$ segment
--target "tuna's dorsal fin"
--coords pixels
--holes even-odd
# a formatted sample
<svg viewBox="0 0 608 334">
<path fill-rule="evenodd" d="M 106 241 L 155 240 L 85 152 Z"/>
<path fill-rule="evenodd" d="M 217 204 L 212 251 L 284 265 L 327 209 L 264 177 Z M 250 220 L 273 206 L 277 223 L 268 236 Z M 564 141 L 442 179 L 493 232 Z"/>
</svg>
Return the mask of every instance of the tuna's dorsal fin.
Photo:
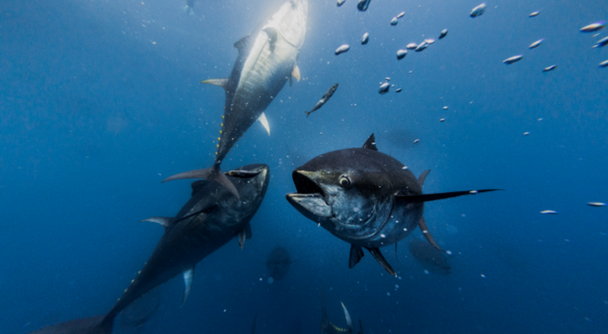
<svg viewBox="0 0 608 334">
<path fill-rule="evenodd" d="M 185 287 L 184 295 L 182 303 L 182 305 L 184 304 L 191 290 L 192 283 L 194 272 L 194 267 L 191 268 L 183 272 L 183 276 Z"/>
<path fill-rule="evenodd" d="M 362 248 L 351 244 L 350 254 L 349 261 L 349 268 L 353 268 L 361 259 L 364 255 Z"/>
<path fill-rule="evenodd" d="M 252 234 L 250 225 L 248 222 L 243 229 L 239 234 L 239 245 L 240 249 L 243 249 L 245 242 L 246 239 L 251 239 Z"/>
<path fill-rule="evenodd" d="M 393 276 L 397 276 L 395 272 L 390 265 L 383 256 L 379 248 L 367 248 L 368 250 L 377 261 L 381 264 L 383 268 Z"/>
<path fill-rule="evenodd" d="M 262 113 L 258 119 L 259 122 L 261 123 L 268 133 L 269 136 L 270 134 L 270 129 L 268 121 L 264 112 L 262 112 Z"/>
<path fill-rule="evenodd" d="M 430 172 L 430 169 L 421 173 L 419 177 L 418 178 L 418 182 L 421 187 L 423 187 L 423 185 L 427 176 Z"/>
<path fill-rule="evenodd" d="M 229 83 L 229 79 L 227 78 L 224 78 L 220 79 L 210 79 L 204 80 L 199 83 L 204 84 L 209 84 L 221 87 L 227 90 L 228 85 Z"/>
<path fill-rule="evenodd" d="M 157 223 L 166 228 L 169 226 L 173 218 L 169 217 L 153 217 L 142 220 L 141 222 L 150 222 Z"/>
<path fill-rule="evenodd" d="M 427 241 L 435 248 L 440 251 L 444 252 L 435 241 L 432 236 L 424 219 L 422 216 L 419 222 L 419 225 L 422 232 Z"/>
<path fill-rule="evenodd" d="M 275 50 L 276 44 L 278 38 L 278 34 L 275 28 L 269 27 L 266 28 L 262 30 L 268 35 L 269 41 L 270 50 L 271 52 Z"/>
<path fill-rule="evenodd" d="M 377 147 L 376 146 L 375 137 L 373 133 L 366 141 L 363 146 L 363 148 L 369 149 L 373 150 L 378 151 Z"/>
<path fill-rule="evenodd" d="M 395 194 L 395 198 L 406 200 L 407 202 L 418 203 L 426 202 L 444 199 L 466 195 L 473 195 L 479 193 L 501 190 L 502 189 L 484 189 L 480 190 L 471 190 L 465 191 L 451 192 L 432 194 L 409 195 L 404 193 L 400 191 Z"/>
<path fill-rule="evenodd" d="M 295 65 L 292 71 L 291 75 L 289 79 L 290 86 L 292 86 L 293 82 L 293 78 L 294 79 L 299 82 L 300 80 L 300 71 L 298 66 L 296 65 Z"/>
<path fill-rule="evenodd" d="M 245 46 L 247 42 L 250 37 L 250 34 L 248 34 L 240 39 L 236 42 L 234 43 L 234 47 L 237 48 L 241 53 L 241 49 Z"/>
</svg>

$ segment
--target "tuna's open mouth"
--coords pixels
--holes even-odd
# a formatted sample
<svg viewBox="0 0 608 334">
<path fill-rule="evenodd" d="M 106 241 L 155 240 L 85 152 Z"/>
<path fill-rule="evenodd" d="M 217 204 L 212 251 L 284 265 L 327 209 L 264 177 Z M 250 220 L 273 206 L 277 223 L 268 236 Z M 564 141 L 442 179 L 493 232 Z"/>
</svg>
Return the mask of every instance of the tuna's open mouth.
<svg viewBox="0 0 608 334">
<path fill-rule="evenodd" d="M 322 196 L 324 195 L 322 189 L 309 177 L 305 174 L 309 174 L 311 172 L 301 171 L 296 170 L 292 173 L 292 177 L 298 193 L 303 194 L 317 194 Z"/>
<path fill-rule="evenodd" d="M 287 200 L 297 209 L 308 218 L 316 221 L 320 218 L 328 218 L 333 217 L 331 207 L 326 203 L 324 194 L 322 188 L 307 175 L 312 175 L 312 172 L 295 170 L 292 174 L 294 183 L 298 192 L 296 193 L 290 193 L 286 195 Z"/>
</svg>

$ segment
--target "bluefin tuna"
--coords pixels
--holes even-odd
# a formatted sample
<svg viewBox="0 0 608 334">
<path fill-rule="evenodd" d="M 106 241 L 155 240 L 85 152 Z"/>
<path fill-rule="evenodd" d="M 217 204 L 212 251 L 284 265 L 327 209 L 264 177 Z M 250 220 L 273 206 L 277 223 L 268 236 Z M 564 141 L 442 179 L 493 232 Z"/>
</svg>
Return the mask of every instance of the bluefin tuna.
<svg viewBox="0 0 608 334">
<path fill-rule="evenodd" d="M 417 179 L 411 171 L 395 158 L 378 151 L 373 133 L 361 148 L 351 148 L 326 153 L 316 157 L 293 171 L 292 176 L 297 192 L 286 195 L 287 200 L 302 214 L 322 227 L 335 236 L 351 245 L 349 267 L 353 268 L 364 256 L 362 248 L 366 248 L 372 255 L 391 275 L 396 276 L 395 272 L 384 258 L 379 248 L 394 244 L 402 240 L 419 227 L 430 244 L 440 249 L 432 237 L 423 216 L 425 202 L 493 191 L 497 189 L 472 190 L 431 194 L 423 194 L 422 187 L 429 171 L 423 172 Z"/>
<path fill-rule="evenodd" d="M 179 179 L 194 178 L 203 178 L 213 180 L 220 183 L 238 197 L 236 189 L 228 180 L 221 171 L 220 166 L 229 151 L 258 118 L 270 134 L 267 119 L 264 112 L 289 79 L 290 83 L 292 77 L 299 81 L 299 70 L 296 64 L 297 57 L 304 42 L 308 9 L 307 0 L 291 0 L 284 3 L 277 12 L 260 24 L 253 32 L 237 41 L 234 45 L 239 52 L 235 65 L 229 78 L 204 80 L 202 83 L 215 85 L 224 88 L 226 92 L 225 108 L 214 165 L 209 168 L 181 173 L 167 178 L 163 182 Z"/>
<path fill-rule="evenodd" d="M 148 292 L 179 274 L 183 274 L 185 289 L 182 303 L 185 302 L 191 288 L 195 265 L 237 236 L 241 249 L 246 239 L 251 237 L 250 221 L 258 209 L 266 193 L 270 176 L 268 166 L 258 164 L 245 166 L 226 173 L 226 178 L 232 182 L 240 194 L 240 199 L 232 196 L 229 190 L 217 183 L 209 180 L 202 180 L 192 183 L 192 196 L 175 217 L 153 217 L 143 221 L 160 224 L 164 229 L 164 233 L 149 259 L 109 312 L 104 316 L 75 320 L 48 327 L 33 333 L 38 334 L 78 333 L 91 334 L 107 334 L 112 333 L 115 317 L 129 305 Z"/>
</svg>

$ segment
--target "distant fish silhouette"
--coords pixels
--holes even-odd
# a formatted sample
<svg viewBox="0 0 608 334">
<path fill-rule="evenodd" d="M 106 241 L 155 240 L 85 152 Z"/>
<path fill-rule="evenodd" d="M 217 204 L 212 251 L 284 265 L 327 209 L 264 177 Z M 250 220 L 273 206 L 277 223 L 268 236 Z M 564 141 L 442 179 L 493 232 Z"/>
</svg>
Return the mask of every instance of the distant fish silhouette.
<svg viewBox="0 0 608 334">
<path fill-rule="evenodd" d="M 267 260 L 266 265 L 268 270 L 268 274 L 275 280 L 279 280 L 283 279 L 288 272 L 292 262 L 290 258 L 289 252 L 283 248 L 279 246 L 274 248 L 270 253 Z"/>
<path fill-rule="evenodd" d="M 431 273 L 439 275 L 447 275 L 451 274 L 451 268 L 446 254 L 432 246 L 430 243 L 415 238 L 408 243 L 409 249 L 416 261 L 424 268 Z"/>
</svg>

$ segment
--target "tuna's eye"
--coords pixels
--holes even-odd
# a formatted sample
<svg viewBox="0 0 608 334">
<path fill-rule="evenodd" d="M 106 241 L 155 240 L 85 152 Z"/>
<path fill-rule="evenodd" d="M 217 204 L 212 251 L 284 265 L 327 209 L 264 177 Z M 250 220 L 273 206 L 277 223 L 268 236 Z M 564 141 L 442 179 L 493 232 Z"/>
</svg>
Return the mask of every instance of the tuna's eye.
<svg viewBox="0 0 608 334">
<path fill-rule="evenodd" d="M 339 179 L 339 183 L 341 187 L 346 188 L 350 186 L 351 182 L 351 181 L 347 175 L 341 175 Z"/>
</svg>

